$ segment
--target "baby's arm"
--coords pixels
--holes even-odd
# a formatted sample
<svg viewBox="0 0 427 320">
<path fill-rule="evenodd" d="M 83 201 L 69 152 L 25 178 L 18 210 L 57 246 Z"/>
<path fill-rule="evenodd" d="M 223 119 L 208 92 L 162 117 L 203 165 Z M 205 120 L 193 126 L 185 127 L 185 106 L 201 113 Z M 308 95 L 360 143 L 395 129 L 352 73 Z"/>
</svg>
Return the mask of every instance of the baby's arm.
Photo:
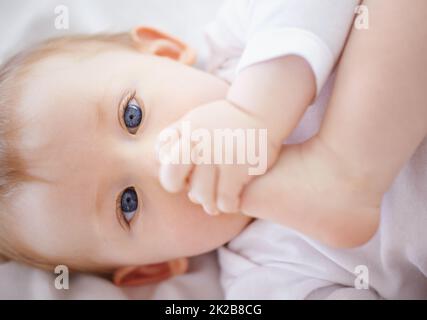
<svg viewBox="0 0 427 320">
<path fill-rule="evenodd" d="M 352 23 L 356 6 L 359 4 L 359 0 L 326 0 L 322 1 L 304 0 L 260 1 L 228 1 L 208 33 L 208 38 L 213 45 L 215 53 L 221 56 L 221 45 L 223 50 L 238 47 L 243 44 L 244 49 L 237 68 L 236 76 L 228 93 L 227 100 L 264 123 L 272 140 L 281 143 L 296 126 L 307 108 L 322 88 L 340 54 Z M 222 41 L 215 41 L 215 34 L 231 34 Z"/>
<path fill-rule="evenodd" d="M 427 134 L 427 93 L 425 86 L 427 79 L 427 46 L 424 40 L 427 36 L 427 23 L 423 16 L 427 9 L 427 4 L 424 0 L 413 1 L 409 7 L 406 1 L 394 0 L 391 2 L 367 1 L 371 21 L 375 21 L 367 31 L 353 31 L 341 62 L 332 99 L 319 135 L 302 145 L 285 147 L 276 165 L 270 172 L 254 181 L 246 189 L 242 199 L 242 209 L 245 214 L 274 221 L 288 226 L 333 246 L 352 247 L 366 242 L 376 231 L 379 221 L 381 199 L 404 164 Z"/>
<path fill-rule="evenodd" d="M 283 140 L 291 133 L 314 98 L 316 90 L 316 85 L 312 70 L 306 60 L 298 56 L 286 56 L 253 65 L 240 72 L 231 86 L 226 99 L 245 112 L 260 120 L 268 130 L 268 135 L 277 145 L 281 145 Z"/>
</svg>

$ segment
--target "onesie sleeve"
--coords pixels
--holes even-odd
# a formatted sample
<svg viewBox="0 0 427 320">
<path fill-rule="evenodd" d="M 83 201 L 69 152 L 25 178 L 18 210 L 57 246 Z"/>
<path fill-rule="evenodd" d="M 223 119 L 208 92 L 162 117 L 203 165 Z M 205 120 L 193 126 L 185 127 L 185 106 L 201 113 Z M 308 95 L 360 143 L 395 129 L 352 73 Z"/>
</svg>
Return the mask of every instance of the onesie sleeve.
<svg viewBox="0 0 427 320">
<path fill-rule="evenodd" d="M 218 74 L 223 78 L 231 82 L 235 72 L 235 68 L 241 56 L 246 44 L 246 35 L 249 24 L 250 12 L 249 14 L 251 0 L 226 0 L 219 10 L 214 20 L 208 24 L 204 31 L 204 35 L 209 49 L 209 56 L 206 67 L 207 71 L 213 73 Z"/>
<path fill-rule="evenodd" d="M 325 83 L 341 53 L 354 18 L 355 10 L 360 1 L 356 0 L 254 0 L 229 0 L 222 9 L 219 15 L 220 19 L 216 21 L 217 28 L 216 32 L 223 34 L 223 43 L 216 48 L 228 48 L 230 54 L 242 48 L 237 67 L 235 70 L 236 74 L 251 65 L 287 55 L 295 55 L 303 57 L 312 68 L 316 81 L 317 92 L 318 94 Z M 218 25 L 221 21 L 229 24 L 223 24 L 221 32 Z"/>
</svg>

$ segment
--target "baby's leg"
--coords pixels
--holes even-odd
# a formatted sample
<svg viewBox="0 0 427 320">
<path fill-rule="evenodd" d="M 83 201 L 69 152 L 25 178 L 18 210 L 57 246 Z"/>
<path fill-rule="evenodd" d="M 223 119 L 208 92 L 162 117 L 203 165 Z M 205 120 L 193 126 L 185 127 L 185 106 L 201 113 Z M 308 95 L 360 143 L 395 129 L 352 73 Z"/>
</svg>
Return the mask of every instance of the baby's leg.
<svg viewBox="0 0 427 320">
<path fill-rule="evenodd" d="M 427 22 L 425 15 L 427 4 L 426 0 L 406 1 L 400 0 L 382 1 L 368 0 L 363 3 L 368 7 L 370 16 L 370 25 L 368 30 L 353 30 L 339 67 L 335 88 L 323 122 L 319 136 L 322 143 L 346 163 L 356 179 L 364 183 L 367 190 L 373 190 L 381 194 L 388 190 L 397 174 L 427 134 L 427 42 Z"/>
<path fill-rule="evenodd" d="M 327 109 L 324 121 L 318 135 L 306 143 L 285 147 L 277 163 L 267 174 L 256 179 L 245 190 L 242 197 L 242 211 L 247 215 L 272 221 L 292 228 L 332 246 L 353 247 L 365 243 L 375 232 L 378 226 L 382 197 L 389 188 L 403 165 L 412 155 L 427 133 L 427 91 L 425 87 L 427 80 L 427 20 L 423 19 L 427 8 L 427 2 L 423 0 L 408 1 L 392 0 L 388 1 L 365 1 L 369 9 L 371 26 L 368 30 L 353 30 L 340 64 L 332 97 Z"/>
</svg>

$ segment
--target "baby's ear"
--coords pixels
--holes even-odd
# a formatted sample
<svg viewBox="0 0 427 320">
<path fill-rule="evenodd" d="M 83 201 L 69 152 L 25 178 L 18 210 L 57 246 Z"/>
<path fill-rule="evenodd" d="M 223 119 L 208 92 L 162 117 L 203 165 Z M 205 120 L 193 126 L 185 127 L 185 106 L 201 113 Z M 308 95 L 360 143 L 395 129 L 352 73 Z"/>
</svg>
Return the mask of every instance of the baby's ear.
<svg viewBox="0 0 427 320">
<path fill-rule="evenodd" d="M 4 263 L 10 260 L 4 256 L 0 254 L 0 263 Z"/>
<path fill-rule="evenodd" d="M 167 34 L 152 28 L 140 26 L 131 31 L 131 36 L 136 46 L 141 52 L 153 54 L 158 56 L 167 57 L 182 63 L 189 65 L 195 64 L 196 56 L 195 51 L 181 41 Z"/>
<path fill-rule="evenodd" d="M 113 283 L 120 286 L 136 286 L 159 282 L 167 279 L 171 277 L 185 273 L 188 269 L 188 258 L 180 258 L 172 261 L 161 263 L 142 266 L 126 267 L 120 268 L 113 273 Z"/>
</svg>

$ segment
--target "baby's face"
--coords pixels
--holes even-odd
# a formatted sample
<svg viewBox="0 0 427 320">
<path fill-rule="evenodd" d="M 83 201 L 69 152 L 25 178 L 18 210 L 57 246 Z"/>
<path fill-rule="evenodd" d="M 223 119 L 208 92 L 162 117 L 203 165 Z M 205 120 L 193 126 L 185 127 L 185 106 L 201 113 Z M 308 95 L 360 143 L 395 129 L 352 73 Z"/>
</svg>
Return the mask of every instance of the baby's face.
<svg viewBox="0 0 427 320">
<path fill-rule="evenodd" d="M 151 263 L 203 253 L 219 246 L 231 239 L 248 223 L 247 217 L 234 215 L 208 216 L 197 206 L 190 203 L 185 194 L 172 195 L 163 191 L 157 179 L 158 169 L 155 148 L 155 142 L 160 131 L 191 109 L 201 104 L 224 97 L 228 86 L 224 82 L 208 74 L 170 60 L 123 49 L 114 49 L 87 56 L 78 57 L 67 54 L 49 58 L 35 67 L 29 74 L 16 111 L 23 127 L 21 139 L 24 158 L 29 167 L 29 173 L 38 180 L 23 185 L 14 202 L 17 214 L 15 228 L 23 244 L 41 255 L 65 264 L 78 264 L 90 261 L 103 266 L 115 267 Z"/>
</svg>

